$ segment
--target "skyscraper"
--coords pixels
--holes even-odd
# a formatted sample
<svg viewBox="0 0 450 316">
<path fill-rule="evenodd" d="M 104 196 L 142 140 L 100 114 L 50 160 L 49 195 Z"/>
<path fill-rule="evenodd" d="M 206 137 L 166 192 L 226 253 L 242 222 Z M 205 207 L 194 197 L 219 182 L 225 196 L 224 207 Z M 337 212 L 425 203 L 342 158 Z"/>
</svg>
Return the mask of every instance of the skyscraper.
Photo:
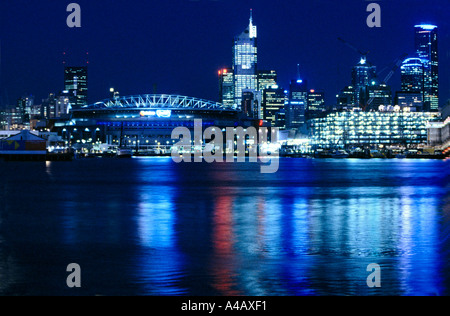
<svg viewBox="0 0 450 316">
<path fill-rule="evenodd" d="M 234 91 L 234 77 L 233 70 L 229 68 L 224 68 L 219 71 L 219 102 L 225 104 L 223 105 L 231 107 L 233 106 L 235 102 Z"/>
<path fill-rule="evenodd" d="M 276 117 L 279 112 L 284 109 L 286 99 L 284 90 L 275 85 L 264 89 L 263 96 L 262 106 L 263 118 L 265 120 L 270 121 L 272 126 L 277 126 L 277 121 Z"/>
<path fill-rule="evenodd" d="M 242 102 L 242 92 L 244 89 L 251 90 L 258 90 L 257 81 L 257 27 L 253 25 L 252 11 L 251 13 L 249 25 L 242 34 L 236 37 L 234 41 L 233 52 L 233 62 L 235 101 L 236 106 L 240 106 Z"/>
<path fill-rule="evenodd" d="M 87 85 L 87 67 L 65 67 L 64 80 L 64 90 L 69 92 L 70 96 L 70 102 L 73 108 L 78 108 L 87 105 L 87 94 L 88 90 Z"/>
<path fill-rule="evenodd" d="M 263 91 L 265 89 L 270 88 L 276 85 L 277 85 L 277 74 L 275 70 L 269 70 L 271 71 L 263 70 L 259 70 L 258 73 L 258 89 L 259 91 Z"/>
<path fill-rule="evenodd" d="M 424 93 L 424 81 L 425 67 L 426 61 L 419 58 L 408 58 L 403 61 L 401 68 L 401 87 L 402 91 L 407 92 Z"/>
<path fill-rule="evenodd" d="M 308 94 L 307 85 L 306 81 L 300 79 L 291 81 L 289 92 L 289 99 L 286 103 L 285 109 L 286 115 L 286 128 L 299 128 L 303 126 L 305 122 L 305 113 L 307 105 Z"/>
<path fill-rule="evenodd" d="M 355 99 L 356 104 L 363 108 L 364 108 L 369 98 L 368 95 L 368 86 L 371 85 L 376 76 L 376 67 L 367 62 L 366 58 L 364 56 L 357 65 L 353 68 L 352 73 L 352 86 L 354 87 Z"/>
<path fill-rule="evenodd" d="M 320 117 L 325 114 L 326 111 L 325 106 L 325 93 L 314 90 L 310 90 L 308 94 L 308 98 L 306 114 L 306 120 L 307 120 Z"/>
<path fill-rule="evenodd" d="M 426 61 L 424 67 L 424 111 L 438 111 L 439 107 L 439 87 L 438 64 L 438 49 L 437 26 L 425 24 L 415 26 L 415 47 L 418 57 Z"/>
<path fill-rule="evenodd" d="M 367 103 L 364 108 L 367 111 L 376 111 L 380 110 L 380 107 L 387 108 L 392 106 L 392 92 L 390 86 L 383 83 L 381 84 L 377 84 L 374 82 L 367 87 L 368 96 L 369 98 Z"/>
</svg>

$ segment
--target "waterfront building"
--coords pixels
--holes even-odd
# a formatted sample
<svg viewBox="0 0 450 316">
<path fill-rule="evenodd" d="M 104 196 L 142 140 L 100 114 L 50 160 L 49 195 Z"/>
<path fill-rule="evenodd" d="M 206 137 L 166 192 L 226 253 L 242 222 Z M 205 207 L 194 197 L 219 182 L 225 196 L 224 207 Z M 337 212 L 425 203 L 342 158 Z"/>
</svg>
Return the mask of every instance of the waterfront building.
<svg viewBox="0 0 450 316">
<path fill-rule="evenodd" d="M 440 114 L 435 112 L 417 112 L 397 111 L 375 112 L 353 111 L 347 111 L 345 112 L 337 112 L 328 114 L 326 117 L 310 120 L 308 124 L 310 135 L 313 142 L 317 147 L 326 148 L 347 148 L 353 146 L 360 147 L 380 145 L 389 145 L 416 146 L 420 144 L 427 144 L 427 127 L 429 123 L 440 119 Z"/>
<path fill-rule="evenodd" d="M 213 126 L 224 130 L 228 127 L 270 127 L 264 121 L 246 116 L 243 112 L 216 102 L 178 95 L 160 94 L 150 94 L 146 95 L 124 96 L 117 98 L 103 100 L 79 109 L 74 108 L 70 109 L 70 117 L 55 120 L 53 131 L 57 133 L 74 148 L 88 147 L 98 142 L 117 148 L 119 144 L 141 150 L 153 150 L 171 147 L 175 141 L 171 137 L 173 130 L 177 127 L 186 127 L 193 131 L 195 119 L 201 119 L 203 129 Z"/>
<path fill-rule="evenodd" d="M 70 97 L 69 99 L 71 104 L 74 108 L 79 108 L 88 104 L 88 69 L 85 65 L 84 67 L 65 67 L 64 76 L 64 90 L 69 92 Z"/>
<path fill-rule="evenodd" d="M 234 82 L 235 104 L 240 107 L 242 101 L 242 93 L 244 89 L 258 91 L 257 52 L 257 27 L 253 23 L 252 12 L 250 18 L 249 25 L 244 32 L 235 38 L 233 49 L 233 64 Z"/>
<path fill-rule="evenodd" d="M 233 107 L 235 103 L 234 84 L 234 77 L 233 70 L 230 68 L 224 68 L 219 71 L 219 102 L 229 107 Z"/>
<path fill-rule="evenodd" d="M 438 36 L 437 32 L 438 30 L 437 26 L 425 24 L 415 26 L 415 48 L 419 58 L 425 61 L 424 66 L 424 111 L 439 111 L 439 77 L 438 70 L 439 66 L 438 55 Z"/>
<path fill-rule="evenodd" d="M 448 157 L 450 157 L 450 116 L 442 122 L 431 122 L 428 127 L 428 145 L 433 147 L 438 150 L 444 153 Z"/>
</svg>

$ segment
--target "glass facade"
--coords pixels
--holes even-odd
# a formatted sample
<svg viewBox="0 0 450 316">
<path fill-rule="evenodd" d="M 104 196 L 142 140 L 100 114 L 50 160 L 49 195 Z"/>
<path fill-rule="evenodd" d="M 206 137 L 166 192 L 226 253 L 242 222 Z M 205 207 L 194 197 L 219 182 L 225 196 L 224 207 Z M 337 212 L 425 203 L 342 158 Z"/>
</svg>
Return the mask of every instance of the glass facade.
<svg viewBox="0 0 450 316">
<path fill-rule="evenodd" d="M 263 111 L 263 119 L 269 121 L 271 124 L 271 126 L 282 127 L 277 125 L 277 115 L 280 111 L 284 109 L 285 104 L 286 100 L 286 95 L 283 89 L 277 88 L 271 87 L 273 88 L 268 88 L 264 89 L 263 96 L 263 101 L 262 105 Z"/>
<path fill-rule="evenodd" d="M 388 107 L 392 105 L 392 94 L 391 89 L 388 85 L 384 84 L 374 84 L 367 87 L 369 99 L 366 107 L 366 111 L 376 111 L 380 110 L 380 107 Z"/>
<path fill-rule="evenodd" d="M 401 87 L 402 91 L 409 92 L 423 93 L 424 89 L 424 73 L 425 69 L 424 64 L 425 66 L 426 61 L 419 58 L 407 58 L 403 63 L 401 67 Z"/>
<path fill-rule="evenodd" d="M 68 91 L 70 95 L 70 102 L 72 106 L 78 108 L 87 105 L 88 102 L 87 97 L 88 88 L 87 87 L 87 67 L 66 67 L 65 70 L 64 81 L 65 87 L 65 91 Z"/>
<path fill-rule="evenodd" d="M 286 103 L 285 109 L 286 113 L 286 128 L 298 128 L 302 127 L 305 123 L 305 116 L 308 99 L 308 95 L 307 84 L 304 80 L 299 79 L 297 80 L 292 80 L 290 85 L 289 94 L 289 99 Z"/>
<path fill-rule="evenodd" d="M 259 91 L 263 91 L 268 88 L 270 88 L 277 85 L 277 74 L 275 70 L 265 71 L 267 70 L 262 70 L 258 71 L 258 89 Z"/>
<path fill-rule="evenodd" d="M 427 127 L 429 122 L 438 120 L 440 117 L 440 113 L 430 112 L 408 112 L 404 111 L 392 112 L 359 112 L 340 112 L 332 113 L 323 118 L 314 119 L 309 121 L 309 131 L 313 142 L 316 146 L 324 148 L 332 148 L 336 147 L 345 148 L 352 146 L 387 145 L 415 145 L 427 143 Z"/>
<path fill-rule="evenodd" d="M 251 16 L 249 25 L 245 31 L 242 34 L 235 38 L 233 49 L 233 62 L 235 101 L 236 106 L 240 106 L 242 102 L 242 93 L 244 89 L 258 91 L 257 61 L 257 28 L 253 25 L 253 21 Z"/>
<path fill-rule="evenodd" d="M 321 117 L 325 112 L 326 111 L 325 106 L 325 93 L 323 92 L 319 92 L 314 90 L 310 90 L 308 94 L 308 98 L 306 115 L 306 119 L 309 119 Z"/>
<path fill-rule="evenodd" d="M 425 61 L 424 70 L 424 111 L 438 111 L 439 107 L 439 95 L 438 54 L 437 26 L 431 25 L 415 25 L 415 46 L 418 57 Z"/>
<path fill-rule="evenodd" d="M 365 58 L 362 58 L 358 64 L 353 68 L 352 73 L 352 85 L 354 89 L 354 94 L 355 92 L 354 98 L 356 105 L 358 105 L 362 108 L 364 108 L 369 98 L 368 93 L 368 86 L 372 84 L 372 82 L 376 77 L 376 67 L 367 62 Z"/>
<path fill-rule="evenodd" d="M 219 102 L 225 105 L 226 106 L 231 107 L 233 106 L 235 101 L 233 100 L 235 99 L 234 94 L 234 77 L 233 70 L 229 68 L 226 68 L 219 71 Z"/>
</svg>

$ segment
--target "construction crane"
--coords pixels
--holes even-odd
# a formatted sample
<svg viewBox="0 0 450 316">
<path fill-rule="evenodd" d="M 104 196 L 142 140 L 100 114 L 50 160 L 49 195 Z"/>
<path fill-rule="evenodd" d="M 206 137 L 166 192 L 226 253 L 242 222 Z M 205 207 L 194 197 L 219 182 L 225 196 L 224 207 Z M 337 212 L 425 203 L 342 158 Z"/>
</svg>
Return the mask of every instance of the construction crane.
<svg viewBox="0 0 450 316">
<path fill-rule="evenodd" d="M 339 42 L 340 41 L 350 48 L 358 53 L 363 57 L 361 58 L 365 60 L 367 59 L 367 55 L 371 52 L 369 51 L 363 51 L 357 48 L 353 45 L 348 42 L 340 37 L 338 37 Z"/>
<path fill-rule="evenodd" d="M 380 85 L 387 85 L 387 82 L 391 79 L 393 75 L 400 66 L 408 54 L 404 53 L 406 54 L 402 54 L 402 56 L 397 59 L 395 65 L 393 66 L 391 70 L 385 78 Z M 369 99 L 364 108 L 365 111 L 372 103 L 375 98 L 375 95 Z"/>
</svg>

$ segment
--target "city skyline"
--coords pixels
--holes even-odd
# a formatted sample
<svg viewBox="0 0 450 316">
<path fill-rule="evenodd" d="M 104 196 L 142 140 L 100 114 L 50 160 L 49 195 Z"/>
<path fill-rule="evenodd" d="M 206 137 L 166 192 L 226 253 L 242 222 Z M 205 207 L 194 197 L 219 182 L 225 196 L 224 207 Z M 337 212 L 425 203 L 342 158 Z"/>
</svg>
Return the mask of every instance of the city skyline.
<svg viewBox="0 0 450 316">
<path fill-rule="evenodd" d="M 399 35 L 397 48 L 378 47 L 377 43 L 390 41 L 393 36 L 387 37 L 382 34 L 392 28 L 391 12 L 395 5 L 382 3 L 382 28 L 370 30 L 365 23 L 365 3 L 351 5 L 344 1 L 344 6 L 351 12 L 358 12 L 353 23 L 342 21 L 326 32 L 311 31 L 309 36 L 296 35 L 291 44 L 292 50 L 278 49 L 279 55 L 268 56 L 276 47 L 284 48 L 286 43 L 277 43 L 276 29 L 268 29 L 275 26 L 273 21 L 266 19 L 269 10 L 273 5 L 265 1 L 253 4 L 251 0 L 241 4 L 231 1 L 236 6 L 228 23 L 221 21 L 215 24 L 210 22 L 220 9 L 230 10 L 230 3 L 204 1 L 203 6 L 211 9 L 203 22 L 192 23 L 184 30 L 175 27 L 179 22 L 174 22 L 170 32 L 177 31 L 184 44 L 183 51 L 173 52 L 171 44 L 165 41 L 149 53 L 158 55 L 167 51 L 169 56 L 180 56 L 158 67 L 151 57 L 143 57 L 148 50 L 147 45 L 136 43 L 137 48 L 141 45 L 146 49 L 134 49 L 121 45 L 112 53 L 104 55 L 100 45 L 92 45 L 97 36 L 82 37 L 94 28 L 98 33 L 102 30 L 90 20 L 92 12 L 101 8 L 80 0 L 83 23 L 79 30 L 70 29 L 61 24 L 61 30 L 53 32 L 60 35 L 68 35 L 60 44 L 43 45 L 39 41 L 40 31 L 26 29 L 27 23 L 19 29 L 11 28 L 10 17 L 2 18 L 1 39 L 2 50 L 1 101 L 3 106 L 15 104 L 16 100 L 26 94 L 34 94 L 37 105 L 50 93 L 62 91 L 62 69 L 66 66 L 76 66 L 86 63 L 89 51 L 89 104 L 108 97 L 109 87 L 114 87 L 123 95 L 150 93 L 156 88 L 160 93 L 175 93 L 218 101 L 217 71 L 232 66 L 232 41 L 247 25 L 249 9 L 253 7 L 253 20 L 258 27 L 258 69 L 273 69 L 277 71 L 279 85 L 287 89 L 290 81 L 297 77 L 297 63 L 303 77 L 307 79 L 310 87 L 325 92 L 326 104 L 330 106 L 336 103 L 336 94 L 351 81 L 351 71 L 361 56 L 336 40 L 340 35 L 359 48 L 371 50 L 367 59 L 384 75 L 383 70 L 390 66 L 402 53 L 407 52 L 410 57 L 414 57 L 414 25 L 429 22 L 438 25 L 440 41 L 440 103 L 442 107 L 449 98 L 448 77 L 446 71 L 449 60 L 447 23 L 439 16 L 439 5 L 431 1 L 420 18 L 411 12 L 423 6 L 419 4 L 408 12 L 397 12 L 408 17 L 413 23 L 402 22 L 402 30 L 408 30 L 408 36 Z M 42 45 L 48 48 L 48 58 L 37 64 L 29 63 L 40 56 L 23 56 L 22 50 L 13 56 L 12 48 L 21 46 L 17 42 L 29 33 L 36 34 L 25 43 L 37 54 L 42 52 Z M 204 41 L 197 32 L 200 23 L 217 31 L 217 24 L 222 24 L 223 29 L 217 36 L 218 46 L 200 46 Z M 190 1 L 172 1 L 184 9 L 201 14 L 205 9 Z M 192 59 L 194 65 L 200 58 L 195 70 L 187 62 L 175 73 L 173 68 L 192 56 L 193 50 L 198 45 L 198 54 Z M 389 83 L 393 92 L 400 90 L 400 71 L 397 71 Z M 299 19 L 280 20 L 275 27 L 282 28 L 294 24 L 306 25 Z M 360 25 L 360 29 L 351 33 L 340 31 L 354 23 Z M 154 10 L 164 10 L 169 6 L 156 1 L 152 2 Z M 272 14 L 274 17 L 287 12 L 281 4 Z M 320 58 L 329 46 L 334 48 L 335 54 L 326 54 L 329 58 Z M 179 7 L 166 13 L 175 16 L 181 14 Z M 314 5 L 317 10 L 322 6 L 330 8 L 333 4 L 326 5 L 320 1 Z M 111 58 L 111 54 L 127 56 L 132 60 Z M 129 26 L 115 35 L 123 37 L 129 30 Z M 116 11 L 121 5 L 111 5 L 106 11 Z M 57 20 L 64 20 L 67 15 L 63 10 Z M 300 30 L 295 28 L 285 34 L 296 34 Z M 42 21 L 43 29 L 53 23 Z M 298 8 L 311 6 L 311 3 L 294 6 Z M 355 38 L 359 33 L 367 33 L 359 40 Z M 187 80 L 185 76 L 191 74 L 196 80 Z M 328 16 L 331 12 L 319 10 L 322 15 Z M 8 4 L 8 9 L 17 10 L 16 6 Z M 311 43 L 311 35 L 320 36 Z M 138 32 L 145 32 L 145 22 Z M 330 70 L 327 75 L 322 74 L 326 68 Z M 378 56 L 384 49 L 383 60 Z M 278 40 L 284 39 L 286 35 L 279 35 Z M 205 35 L 213 31 L 205 28 Z M 32 6 L 24 10 L 25 16 Z M 150 36 L 157 36 L 158 32 L 152 32 Z M 302 44 L 295 44 L 297 37 Z M 370 46 L 366 41 L 372 37 Z M 314 25 L 320 29 L 325 25 Z M 168 32 L 161 27 L 161 33 Z M 317 59 L 312 63 L 314 53 Z M 286 61 L 280 67 L 280 60 Z M 228 28 L 223 24 L 233 24 Z M 108 43 L 103 50 L 108 51 Z M 111 61 L 109 67 L 104 63 Z M 220 47 L 220 54 L 215 54 Z M 111 26 L 111 30 L 118 28 Z"/>
</svg>

